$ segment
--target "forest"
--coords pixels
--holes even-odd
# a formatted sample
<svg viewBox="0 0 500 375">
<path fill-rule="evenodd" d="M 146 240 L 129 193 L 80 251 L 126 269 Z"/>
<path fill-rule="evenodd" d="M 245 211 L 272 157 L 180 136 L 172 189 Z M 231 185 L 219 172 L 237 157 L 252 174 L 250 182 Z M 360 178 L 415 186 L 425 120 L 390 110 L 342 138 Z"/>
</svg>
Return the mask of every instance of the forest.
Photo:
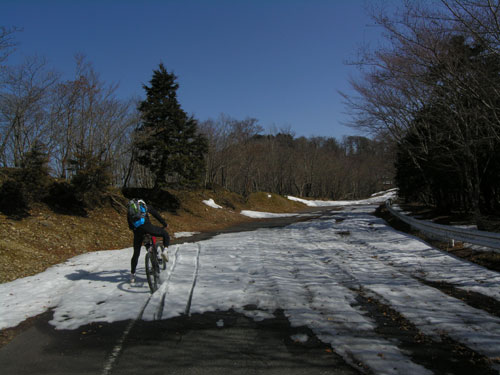
<svg viewBox="0 0 500 375">
<path fill-rule="evenodd" d="M 332 199 L 356 198 L 368 195 L 385 187 L 392 179 L 392 149 L 389 143 L 360 136 L 348 136 L 341 140 L 325 137 L 295 137 L 292 128 L 265 130 L 255 118 L 236 119 L 224 114 L 215 119 L 198 120 L 187 114 L 175 94 L 182 81 L 161 64 L 153 72 L 150 86 L 144 85 L 146 99 L 120 100 L 116 94 L 117 87 L 102 81 L 92 64 L 82 55 L 75 56 L 75 78 L 66 81 L 40 57 L 29 58 L 20 66 L 7 65 L 10 48 L 14 45 L 16 30 L 3 28 L 0 36 L 2 56 L 2 81 L 0 92 L 0 167 L 3 174 L 1 192 L 4 207 L 14 201 L 27 203 L 57 196 L 70 196 L 68 204 L 76 204 L 77 200 L 95 204 L 99 195 L 109 187 L 122 188 L 224 188 L 244 196 L 257 191 Z"/>
<path fill-rule="evenodd" d="M 351 81 L 357 95 L 345 95 L 346 103 L 352 113 L 354 125 L 368 133 L 382 135 L 392 139 L 396 146 L 395 171 L 395 182 L 399 189 L 399 197 L 433 206 L 443 212 L 457 211 L 474 214 L 476 221 L 483 215 L 497 214 L 500 207 L 500 105 L 500 43 L 499 2 L 482 0 L 443 0 L 439 2 L 407 1 L 392 14 L 374 11 L 373 19 L 385 31 L 385 42 L 375 50 L 365 49 L 354 63 L 360 67 L 362 77 Z"/>
</svg>

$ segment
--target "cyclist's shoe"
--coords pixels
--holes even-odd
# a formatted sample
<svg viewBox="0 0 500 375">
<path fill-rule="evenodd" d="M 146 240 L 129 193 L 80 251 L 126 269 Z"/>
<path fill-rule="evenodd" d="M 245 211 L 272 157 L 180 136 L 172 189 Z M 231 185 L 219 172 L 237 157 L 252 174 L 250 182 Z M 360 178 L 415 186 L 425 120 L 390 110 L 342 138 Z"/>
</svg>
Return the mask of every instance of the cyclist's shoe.
<svg viewBox="0 0 500 375">
<path fill-rule="evenodd" d="M 165 263 L 168 262 L 168 257 L 167 250 L 166 248 L 162 251 L 161 256 L 162 258 Z"/>
<path fill-rule="evenodd" d="M 136 274 L 132 273 L 130 275 L 130 284 L 131 284 L 135 283 L 135 275 Z"/>
</svg>

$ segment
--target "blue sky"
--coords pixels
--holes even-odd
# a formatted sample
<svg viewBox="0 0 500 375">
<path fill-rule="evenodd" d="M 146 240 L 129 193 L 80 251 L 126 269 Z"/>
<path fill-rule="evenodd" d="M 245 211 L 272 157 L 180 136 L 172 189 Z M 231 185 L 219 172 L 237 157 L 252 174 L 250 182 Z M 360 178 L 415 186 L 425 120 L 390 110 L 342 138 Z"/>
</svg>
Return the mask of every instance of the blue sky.
<svg viewBox="0 0 500 375">
<path fill-rule="evenodd" d="M 264 129 L 290 127 L 299 136 L 323 136 L 341 138 L 345 135 L 353 135 L 355 131 L 342 125 L 348 118 L 338 90 L 349 92 L 348 78 L 357 73 L 354 67 L 346 65 L 345 61 L 355 57 L 358 47 L 364 43 L 377 41 L 379 32 L 367 15 L 364 0 L 253 0 L 115 1 L 111 0 L 91 1 L 46 1 L 2 0 L 0 4 L 0 26 L 24 28 L 16 37 L 19 44 L 15 53 L 8 60 L 8 64 L 18 64 L 24 57 L 36 54 L 47 58 L 51 66 L 63 73 L 63 78 L 71 79 L 75 68 L 74 55 L 83 52 L 106 83 L 119 83 L 118 96 L 125 99 L 135 96 L 144 97 L 143 84 L 148 84 L 153 72 L 161 62 L 178 77 L 180 103 L 184 110 L 198 119 L 217 118 L 221 112 L 237 119 L 256 118 Z"/>
</svg>

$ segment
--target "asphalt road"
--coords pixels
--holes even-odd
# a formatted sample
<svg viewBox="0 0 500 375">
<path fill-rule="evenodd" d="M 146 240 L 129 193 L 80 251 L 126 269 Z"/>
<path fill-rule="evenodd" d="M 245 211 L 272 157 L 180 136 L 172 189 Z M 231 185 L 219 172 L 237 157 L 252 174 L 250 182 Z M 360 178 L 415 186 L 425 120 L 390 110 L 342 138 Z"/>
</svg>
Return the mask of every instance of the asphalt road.
<svg viewBox="0 0 500 375">
<path fill-rule="evenodd" d="M 326 345 L 318 340 L 308 328 L 292 328 L 280 310 L 275 313 L 275 318 L 257 322 L 235 312 L 229 311 L 181 317 L 157 322 L 127 321 L 110 324 L 98 323 L 81 327 L 76 330 L 56 330 L 47 322 L 51 319 L 50 312 L 39 318 L 34 325 L 0 350 L 1 374 L 8 375 L 49 374 L 53 375 L 82 374 L 225 374 L 343 374 L 348 375 L 361 373 L 345 362 Z M 291 338 L 297 334 L 308 334 L 307 342 L 295 341 Z"/>
<path fill-rule="evenodd" d="M 306 327 L 292 327 L 282 311 L 276 310 L 272 318 L 256 321 L 234 311 L 223 311 L 179 316 L 171 319 L 149 322 L 141 319 L 142 313 L 134 320 L 111 323 L 93 323 L 74 330 L 57 330 L 51 325 L 52 315 L 51 310 L 20 325 L 27 329 L 15 328 L 17 335 L 10 343 L 0 348 L 0 375 L 63 374 L 91 374 L 110 375 L 133 374 L 284 374 L 353 374 L 370 373 L 369 369 L 352 358 L 350 363 L 335 353 L 335 349 L 323 343 Z M 412 362 L 431 370 L 436 375 L 499 374 L 492 366 L 492 361 L 450 337 L 444 332 L 438 337 L 421 332 L 414 324 L 389 305 L 358 288 L 352 291 L 356 299 L 350 303 L 370 318 L 374 326 L 372 334 L 395 343 Z M 488 296 L 462 291 L 452 285 L 422 280 L 422 287 L 430 286 L 443 292 L 443 299 L 448 295 L 498 318 L 498 302 Z M 307 217 L 290 217 L 270 220 L 258 220 L 214 233 L 203 233 L 190 238 L 176 239 L 176 243 L 197 241 L 209 238 L 215 234 L 284 226 L 296 221 L 307 220 Z M 339 213 L 323 208 L 319 220 Z M 256 306 L 247 305 L 244 309 L 253 310 Z M 260 316 L 257 312 L 246 315 Z M 385 353 L 381 352 L 377 356 L 383 357 Z"/>
<path fill-rule="evenodd" d="M 360 374 L 359 370 L 348 364 L 327 345 L 323 343 L 306 327 L 292 327 L 281 311 L 276 311 L 274 318 L 257 322 L 233 311 L 226 311 L 179 317 L 162 321 L 148 322 L 140 320 L 110 323 L 94 323 L 75 330 L 56 330 L 48 323 L 52 318 L 52 313 L 48 312 L 36 318 L 28 329 L 19 334 L 8 344 L 0 349 L 0 373 L 4 375 L 57 375 L 100 374 L 104 375 L 139 374 L 284 374 L 288 375 L 299 374 Z M 219 233 L 253 230 L 258 228 L 283 226 L 305 218 L 290 217 L 270 220 L 263 220 L 244 224 L 215 233 L 204 233 L 188 239 L 183 238 L 183 242 L 205 239 Z M 297 335 L 308 339 L 293 339 Z"/>
</svg>

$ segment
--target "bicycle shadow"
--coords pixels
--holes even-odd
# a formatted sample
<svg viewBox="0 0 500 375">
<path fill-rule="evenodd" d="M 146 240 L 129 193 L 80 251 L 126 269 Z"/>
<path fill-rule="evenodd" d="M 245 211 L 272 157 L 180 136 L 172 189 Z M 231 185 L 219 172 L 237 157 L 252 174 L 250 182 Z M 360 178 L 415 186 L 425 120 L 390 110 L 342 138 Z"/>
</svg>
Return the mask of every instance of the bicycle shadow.
<svg viewBox="0 0 500 375">
<path fill-rule="evenodd" d="M 96 282 L 110 284 L 115 284 L 119 290 L 129 293 L 149 293 L 149 288 L 147 282 L 146 276 L 144 271 L 138 271 L 136 274 L 136 278 L 133 284 L 130 283 L 130 271 L 125 269 L 119 270 L 105 271 L 91 272 L 83 269 L 79 269 L 71 273 L 64 276 L 69 280 L 74 281 L 80 281 L 87 280 L 91 283 Z"/>
</svg>

